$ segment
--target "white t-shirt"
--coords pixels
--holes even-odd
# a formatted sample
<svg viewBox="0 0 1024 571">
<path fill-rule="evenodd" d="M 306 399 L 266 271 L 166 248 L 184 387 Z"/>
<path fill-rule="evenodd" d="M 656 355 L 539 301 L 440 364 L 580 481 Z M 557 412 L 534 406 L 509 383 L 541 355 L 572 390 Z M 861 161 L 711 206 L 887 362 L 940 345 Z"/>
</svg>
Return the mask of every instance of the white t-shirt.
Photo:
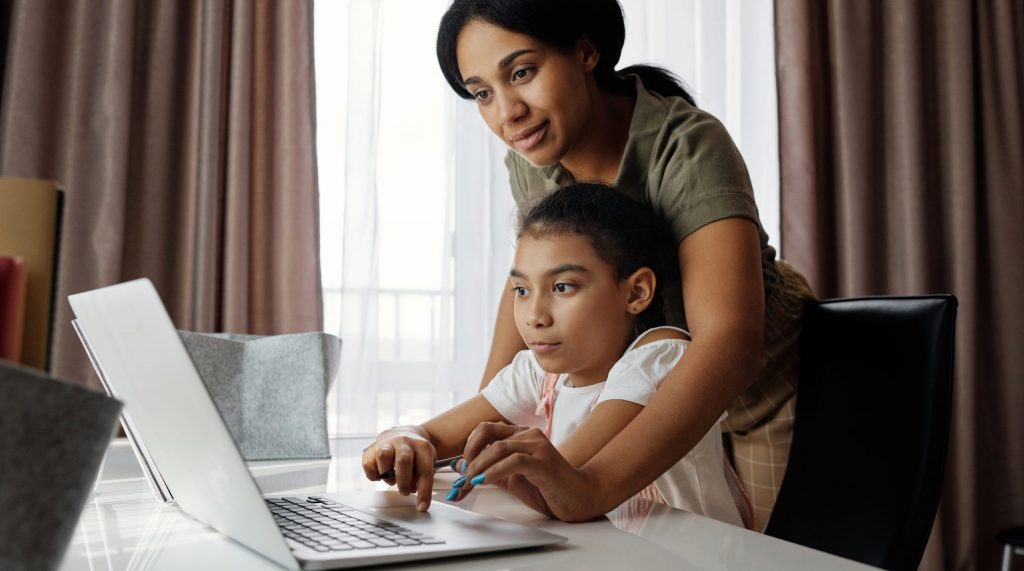
<svg viewBox="0 0 1024 571">
<path fill-rule="evenodd" d="M 585 387 L 567 387 L 568 375 L 560 375 L 555 387 L 555 397 L 552 417 L 551 442 L 557 446 L 576 430 L 596 405 L 615 398 L 645 406 L 661 382 L 683 355 L 688 342 L 676 339 L 659 340 L 634 348 L 642 336 L 632 344 L 609 372 L 606 381 Z M 690 452 L 655 481 L 658 491 L 669 505 L 737 525 L 743 525 L 727 482 L 724 464 L 724 455 L 719 424 L 726 417 L 724 413 Z M 541 402 L 546 375 L 531 350 L 524 350 L 517 354 L 511 363 L 499 372 L 481 394 L 511 423 L 544 429 L 547 420 L 538 408 Z"/>
</svg>

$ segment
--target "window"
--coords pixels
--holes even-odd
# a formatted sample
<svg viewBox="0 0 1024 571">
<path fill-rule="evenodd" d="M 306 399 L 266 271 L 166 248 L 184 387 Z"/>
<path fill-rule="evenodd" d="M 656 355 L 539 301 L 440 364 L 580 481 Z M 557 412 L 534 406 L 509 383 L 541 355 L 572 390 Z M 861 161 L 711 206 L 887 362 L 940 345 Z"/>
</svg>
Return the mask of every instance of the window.
<svg viewBox="0 0 1024 571">
<path fill-rule="evenodd" d="M 351 0 L 315 2 L 315 17 L 319 183 L 321 198 L 321 252 L 326 330 L 342 336 L 342 370 L 328 400 L 331 433 L 372 433 L 397 424 L 418 423 L 475 393 L 489 348 L 494 318 L 511 259 L 513 207 L 503 160 L 505 148 L 486 128 L 473 105 L 454 96 L 437 68 L 434 46 L 437 25 L 448 0 Z M 619 65 L 649 61 L 674 71 L 689 83 L 700 105 L 718 116 L 729 129 L 745 157 L 754 182 L 763 223 L 773 240 L 778 236 L 778 179 L 771 0 L 622 0 L 627 21 L 627 42 Z"/>
</svg>

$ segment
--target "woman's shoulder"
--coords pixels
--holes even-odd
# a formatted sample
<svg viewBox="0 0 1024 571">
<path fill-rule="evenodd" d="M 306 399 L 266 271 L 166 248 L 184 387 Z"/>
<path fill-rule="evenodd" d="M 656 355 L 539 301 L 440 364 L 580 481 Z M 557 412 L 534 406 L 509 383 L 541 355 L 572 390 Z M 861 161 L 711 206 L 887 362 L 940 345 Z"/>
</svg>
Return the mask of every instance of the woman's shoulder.
<svg viewBox="0 0 1024 571">
<path fill-rule="evenodd" d="M 641 81 L 637 79 L 636 100 L 627 148 L 623 162 L 624 170 L 620 175 L 623 181 L 633 184 L 642 182 L 649 192 L 660 193 L 667 189 L 669 194 L 660 198 L 674 201 L 677 192 L 686 191 L 691 193 L 703 189 L 739 189 L 752 195 L 749 179 L 743 159 L 725 127 L 713 115 L 686 102 L 682 97 L 674 96 L 667 97 L 645 90 Z M 685 202 L 695 202 L 698 197 L 690 195 Z"/>
<path fill-rule="evenodd" d="M 646 131 L 663 138 L 680 139 L 685 140 L 692 137 L 694 144 L 699 142 L 705 136 L 710 135 L 716 137 L 723 136 L 731 142 L 728 132 L 720 121 L 712 114 L 698 107 L 691 105 L 680 96 L 665 96 L 646 89 L 640 79 L 636 77 L 636 101 L 634 109 L 635 114 L 631 127 L 632 135 Z"/>
<path fill-rule="evenodd" d="M 537 167 L 533 165 L 517 153 L 510 149 L 505 155 L 505 164 L 509 174 L 510 183 L 514 200 L 520 206 L 545 195 L 570 181 L 565 178 L 569 175 L 558 165 L 547 167 Z"/>
</svg>

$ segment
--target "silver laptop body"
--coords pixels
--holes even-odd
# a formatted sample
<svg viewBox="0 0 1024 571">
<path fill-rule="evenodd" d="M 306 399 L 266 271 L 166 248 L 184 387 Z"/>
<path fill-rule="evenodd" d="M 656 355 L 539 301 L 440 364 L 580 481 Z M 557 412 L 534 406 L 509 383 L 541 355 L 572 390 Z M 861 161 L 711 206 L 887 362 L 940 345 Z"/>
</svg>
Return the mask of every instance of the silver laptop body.
<svg viewBox="0 0 1024 571">
<path fill-rule="evenodd" d="M 436 501 L 427 513 L 416 512 L 412 499 L 393 492 L 360 492 L 318 495 L 316 499 L 301 497 L 264 499 L 214 405 L 153 285 L 147 278 L 69 296 L 69 300 L 77 319 L 76 327 L 98 371 L 113 394 L 125 403 L 135 437 L 141 441 L 173 498 L 184 512 L 286 568 L 318 569 L 382 564 L 553 544 L 565 541 L 564 537 L 468 512 Z M 348 546 L 342 551 L 318 550 L 299 542 L 282 515 L 271 515 L 270 504 L 275 508 L 310 507 L 332 518 L 358 519 L 362 527 L 395 531 L 395 537 L 433 539 L 429 543 L 405 541 L 395 546 Z"/>
</svg>

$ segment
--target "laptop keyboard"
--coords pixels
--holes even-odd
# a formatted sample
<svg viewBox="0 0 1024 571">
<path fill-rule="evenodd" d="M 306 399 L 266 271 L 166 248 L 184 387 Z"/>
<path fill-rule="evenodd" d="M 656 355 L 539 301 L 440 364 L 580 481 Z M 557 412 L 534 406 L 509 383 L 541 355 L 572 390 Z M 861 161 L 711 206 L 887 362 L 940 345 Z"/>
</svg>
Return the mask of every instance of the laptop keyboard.
<svg viewBox="0 0 1024 571">
<path fill-rule="evenodd" d="M 408 529 L 322 497 L 304 497 L 265 498 L 274 518 L 286 539 L 306 546 L 318 552 L 345 551 L 376 548 L 440 544 L 444 541 Z"/>
</svg>

